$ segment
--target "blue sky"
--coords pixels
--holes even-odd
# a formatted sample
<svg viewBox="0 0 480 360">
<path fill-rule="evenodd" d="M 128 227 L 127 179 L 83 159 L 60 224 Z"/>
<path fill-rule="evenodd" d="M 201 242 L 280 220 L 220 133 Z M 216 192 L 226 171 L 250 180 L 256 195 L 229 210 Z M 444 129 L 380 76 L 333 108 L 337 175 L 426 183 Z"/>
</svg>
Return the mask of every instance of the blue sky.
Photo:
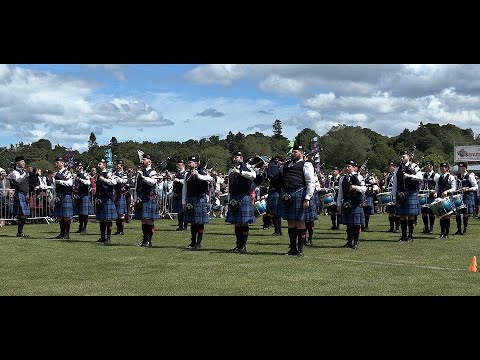
<svg viewBox="0 0 480 360">
<path fill-rule="evenodd" d="M 276 118 L 282 120 L 284 137 L 292 138 L 307 126 L 322 135 L 333 126 L 340 124 L 365 127 L 387 136 L 396 136 L 406 128 L 414 130 L 420 122 L 445 124 L 451 123 L 463 128 L 471 128 L 477 135 L 480 131 L 480 65 L 330 64 L 199 64 L 13 64 L 0 66 L 0 147 L 20 142 L 29 143 L 43 139 L 82 151 L 86 149 L 90 133 L 95 132 L 98 144 L 107 144 L 114 135 L 118 141 L 183 141 L 219 135 L 223 140 L 229 131 L 247 134 L 258 131 L 272 136 L 272 125 Z"/>
</svg>

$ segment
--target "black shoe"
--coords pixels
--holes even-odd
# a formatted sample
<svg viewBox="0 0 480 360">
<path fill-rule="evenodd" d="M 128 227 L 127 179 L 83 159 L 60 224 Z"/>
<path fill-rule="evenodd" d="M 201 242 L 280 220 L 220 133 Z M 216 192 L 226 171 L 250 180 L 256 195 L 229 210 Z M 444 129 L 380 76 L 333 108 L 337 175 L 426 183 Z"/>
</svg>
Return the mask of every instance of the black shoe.
<svg viewBox="0 0 480 360">
<path fill-rule="evenodd" d="M 393 230 L 395 229 L 391 228 L 386 232 L 390 232 L 392 233 L 395 231 Z"/>
<path fill-rule="evenodd" d="M 65 234 L 60 234 L 55 237 L 53 238 L 56 239 L 63 239 L 64 235 Z"/>
<path fill-rule="evenodd" d="M 312 239 L 307 239 L 305 243 L 305 246 L 313 246 L 313 244 Z"/>
<path fill-rule="evenodd" d="M 111 238 L 109 237 L 108 236 L 105 240 L 104 244 L 111 244 Z"/>
<path fill-rule="evenodd" d="M 304 255 L 303 250 L 299 250 L 297 253 L 298 258 L 299 257 L 303 257 Z"/>
<path fill-rule="evenodd" d="M 70 238 L 69 239 L 69 234 L 68 233 L 64 235 L 62 239 L 65 240 L 69 240 Z"/>
<path fill-rule="evenodd" d="M 369 232 L 369 228 L 368 227 L 364 228 L 363 232 L 364 231 L 365 232 Z"/>
<path fill-rule="evenodd" d="M 177 227 L 176 231 L 182 231 L 185 229 L 182 227 Z"/>
<path fill-rule="evenodd" d="M 275 232 L 271 235 L 274 236 L 280 236 L 283 234 Z"/>
<path fill-rule="evenodd" d="M 142 247 L 145 246 L 145 242 L 143 241 L 139 243 L 136 245 Z"/>
<path fill-rule="evenodd" d="M 80 228 L 74 233 L 82 233 L 83 230 Z"/>
<path fill-rule="evenodd" d="M 142 243 L 142 245 L 140 246 L 145 247 L 151 247 L 153 246 L 151 241 L 147 241 L 146 243 Z"/>
<path fill-rule="evenodd" d="M 462 231 L 458 230 L 452 235 L 463 235 Z"/>
<path fill-rule="evenodd" d="M 422 232 L 423 233 L 429 233 L 429 230 L 425 228 L 424 228 Z"/>
<path fill-rule="evenodd" d="M 29 235 L 27 235 L 23 233 L 17 233 L 16 237 L 19 238 L 29 238 Z"/>
<path fill-rule="evenodd" d="M 401 241 L 405 241 L 406 242 L 407 241 L 407 237 L 405 237 L 401 236 L 398 241 L 401 242 Z"/>
<path fill-rule="evenodd" d="M 413 242 L 413 236 L 408 236 L 407 238 L 407 242 Z"/>
<path fill-rule="evenodd" d="M 246 246 L 243 246 L 237 249 L 239 250 L 236 252 L 241 253 L 247 253 L 247 249 Z"/>
<path fill-rule="evenodd" d="M 332 230 L 336 230 L 339 229 L 335 226 L 333 226 L 329 229 Z"/>
<path fill-rule="evenodd" d="M 355 250 L 359 249 L 358 248 L 358 243 L 356 243 L 352 245 L 354 246 L 350 247 Z"/>
<path fill-rule="evenodd" d="M 239 248 L 237 246 L 235 247 L 230 251 L 234 252 L 238 252 Z"/>
<path fill-rule="evenodd" d="M 442 239 L 445 238 L 445 235 L 441 234 L 438 238 L 438 239 Z"/>
<path fill-rule="evenodd" d="M 467 228 L 464 228 L 463 231 L 462 235 L 464 235 L 465 236 L 467 232 Z"/>
<path fill-rule="evenodd" d="M 288 255 L 293 256 L 297 255 L 297 250 L 295 249 L 291 249 L 286 253 L 283 255 Z"/>
<path fill-rule="evenodd" d="M 100 244 L 101 242 L 103 244 L 105 241 L 105 239 L 100 238 L 95 242 Z"/>
<path fill-rule="evenodd" d="M 116 232 L 111 235 L 124 235 L 124 232 L 123 231 L 119 231 L 117 230 Z"/>
<path fill-rule="evenodd" d="M 195 249 L 201 249 L 202 247 L 201 243 L 197 243 L 195 246 Z"/>
<path fill-rule="evenodd" d="M 433 234 L 433 229 L 429 229 L 428 234 Z"/>
<path fill-rule="evenodd" d="M 196 243 L 192 241 L 186 248 L 187 249 L 192 249 L 196 248 Z"/>
<path fill-rule="evenodd" d="M 352 243 L 347 242 L 347 243 L 340 247 L 347 248 L 352 248 Z"/>
</svg>

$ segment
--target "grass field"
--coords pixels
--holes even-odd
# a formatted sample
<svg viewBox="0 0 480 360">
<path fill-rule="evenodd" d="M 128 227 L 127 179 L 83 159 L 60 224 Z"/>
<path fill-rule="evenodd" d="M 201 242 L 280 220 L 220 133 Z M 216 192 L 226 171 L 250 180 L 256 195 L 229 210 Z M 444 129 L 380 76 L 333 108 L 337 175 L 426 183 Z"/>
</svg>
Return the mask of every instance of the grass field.
<svg viewBox="0 0 480 360">
<path fill-rule="evenodd" d="M 343 225 L 340 231 L 332 231 L 329 217 L 322 216 L 315 222 L 314 247 L 305 247 L 305 258 L 282 255 L 289 249 L 285 221 L 282 237 L 272 236 L 273 228 L 263 231 L 261 219 L 251 226 L 246 255 L 229 252 L 235 245 L 233 226 L 220 219 L 213 219 L 206 225 L 202 249 L 196 251 L 186 250 L 191 232 L 176 232 L 176 220 L 156 220 L 156 232 L 153 237 L 153 248 L 136 247 L 141 238 L 140 221 L 132 221 L 126 225 L 124 236 L 112 236 L 111 246 L 100 246 L 94 243 L 99 237 L 99 224 L 92 222 L 88 224 L 87 235 L 74 234 L 78 223 L 72 224 L 71 241 L 52 240 L 59 232 L 58 224 L 25 225 L 24 232 L 30 235 L 30 239 L 16 239 L 17 226 L 0 227 L 0 296 L 45 295 L 51 296 L 116 295 L 183 295 L 228 296 L 233 295 L 294 296 L 375 295 L 379 296 L 428 295 L 480 295 L 480 273 L 469 273 L 467 269 L 472 257 L 480 254 L 480 220 L 471 218 L 467 236 L 451 236 L 448 240 L 438 239 L 439 224 L 437 219 L 433 235 L 422 235 L 423 224 L 420 219 L 414 234 L 414 243 L 397 242 L 399 234 L 387 233 L 388 223 L 386 215 L 380 214 L 371 217 L 370 232 L 362 233 L 358 250 L 343 248 L 345 233 Z M 451 234 L 456 231 L 455 219 L 452 217 Z"/>
</svg>

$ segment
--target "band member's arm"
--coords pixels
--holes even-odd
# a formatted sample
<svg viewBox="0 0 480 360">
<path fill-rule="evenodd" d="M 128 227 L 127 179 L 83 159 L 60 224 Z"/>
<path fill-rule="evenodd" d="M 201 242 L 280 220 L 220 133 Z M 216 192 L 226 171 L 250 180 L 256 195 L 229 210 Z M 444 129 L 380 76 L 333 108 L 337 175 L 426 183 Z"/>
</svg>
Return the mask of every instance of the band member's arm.
<svg viewBox="0 0 480 360">
<path fill-rule="evenodd" d="M 127 176 L 125 175 L 127 174 L 123 174 L 119 175 L 116 175 L 114 176 L 116 180 L 116 184 L 126 184 L 128 180 Z"/>
<path fill-rule="evenodd" d="M 343 190 L 342 185 L 344 177 L 342 175 L 339 180 L 338 192 L 337 199 L 337 206 L 340 208 L 342 204 L 343 200 Z"/>
<path fill-rule="evenodd" d="M 103 182 L 108 185 L 115 185 L 117 184 L 117 180 L 116 177 L 113 176 L 111 172 L 108 172 L 106 178 L 105 176 Z"/>
<path fill-rule="evenodd" d="M 153 170 L 150 172 L 150 176 L 144 176 L 143 174 L 139 175 L 144 182 L 148 185 L 152 186 L 156 184 L 157 182 L 158 175 L 155 170 Z"/>
<path fill-rule="evenodd" d="M 396 167 L 393 174 L 392 187 L 392 201 L 394 202 L 396 201 L 397 185 L 397 176 L 396 176 L 398 169 L 398 167 Z"/>
<path fill-rule="evenodd" d="M 315 188 L 315 174 L 314 169 L 312 163 L 308 162 L 305 162 L 303 168 L 303 172 L 305 177 L 306 183 L 306 191 L 305 200 L 310 200 L 313 195 Z"/>
<path fill-rule="evenodd" d="M 474 173 L 470 173 L 469 176 L 469 181 L 471 185 L 471 187 L 466 190 L 470 191 L 474 191 L 477 192 L 478 188 L 478 185 L 476 181 Z"/>
<path fill-rule="evenodd" d="M 365 185 L 365 181 L 362 175 L 358 174 L 357 177 L 360 182 L 360 185 L 351 185 L 353 191 L 354 189 L 355 191 L 365 193 L 367 189 L 367 186 Z"/>
<path fill-rule="evenodd" d="M 404 174 L 404 178 L 409 178 L 416 181 L 422 181 L 423 179 L 423 174 L 420 170 L 419 166 L 417 164 L 413 163 L 411 163 L 411 166 L 415 172 L 415 174 Z"/>
<path fill-rule="evenodd" d="M 77 176 L 76 178 L 76 182 L 77 181 L 85 185 L 91 185 L 90 175 L 89 177 L 89 175 L 85 175 L 86 177 L 86 179 L 81 179 L 81 178 Z"/>
<path fill-rule="evenodd" d="M 457 191 L 457 182 L 455 177 L 450 174 L 449 178 L 448 182 L 449 181 L 451 188 L 445 192 L 448 194 L 448 193 L 453 194 Z"/>
<path fill-rule="evenodd" d="M 72 174 L 71 174 L 68 170 L 63 173 L 65 180 L 56 180 L 55 183 L 61 185 L 71 187 L 73 187 L 74 181 Z"/>
<path fill-rule="evenodd" d="M 240 173 L 239 175 L 244 177 L 250 180 L 255 180 L 255 179 L 257 175 L 255 171 L 251 169 L 245 164 L 242 164 L 246 166 L 240 166 Z"/>
<path fill-rule="evenodd" d="M 182 179 L 176 178 L 175 177 L 174 182 L 178 182 L 182 184 L 184 184 L 184 180 L 186 179 Z"/>
<path fill-rule="evenodd" d="M 211 181 L 213 180 L 212 176 L 208 175 L 204 175 L 198 174 L 197 177 L 199 180 L 206 181 Z"/>
</svg>

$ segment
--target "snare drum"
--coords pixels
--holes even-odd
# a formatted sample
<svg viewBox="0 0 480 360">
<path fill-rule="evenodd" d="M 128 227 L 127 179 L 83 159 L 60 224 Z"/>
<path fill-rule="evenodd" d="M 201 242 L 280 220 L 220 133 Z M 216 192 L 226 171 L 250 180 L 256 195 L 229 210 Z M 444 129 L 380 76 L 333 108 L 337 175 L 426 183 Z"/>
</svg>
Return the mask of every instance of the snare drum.
<svg viewBox="0 0 480 360">
<path fill-rule="evenodd" d="M 432 212 L 438 217 L 442 218 L 447 216 L 453 213 L 454 211 L 454 205 L 450 198 L 443 198 L 439 199 L 437 198 L 431 205 Z"/>
<path fill-rule="evenodd" d="M 330 193 L 320 196 L 319 197 L 319 198 L 322 208 L 325 208 L 335 204 L 334 195 L 334 193 Z"/>
<path fill-rule="evenodd" d="M 254 206 L 254 213 L 255 217 L 263 216 L 266 212 L 267 205 L 265 199 L 260 200 L 262 201 L 257 201 Z"/>
<path fill-rule="evenodd" d="M 463 202 L 463 196 L 462 194 L 458 194 L 451 197 L 451 198 L 454 204 L 455 210 L 459 210 L 465 208 L 466 206 Z"/>
<path fill-rule="evenodd" d="M 419 193 L 418 196 L 419 204 L 421 208 L 429 208 L 431 205 L 434 199 L 429 196 L 429 193 Z"/>
<path fill-rule="evenodd" d="M 393 196 L 391 192 L 383 192 L 385 193 L 381 193 L 377 194 L 378 205 L 380 206 L 384 206 L 393 205 Z"/>
</svg>

